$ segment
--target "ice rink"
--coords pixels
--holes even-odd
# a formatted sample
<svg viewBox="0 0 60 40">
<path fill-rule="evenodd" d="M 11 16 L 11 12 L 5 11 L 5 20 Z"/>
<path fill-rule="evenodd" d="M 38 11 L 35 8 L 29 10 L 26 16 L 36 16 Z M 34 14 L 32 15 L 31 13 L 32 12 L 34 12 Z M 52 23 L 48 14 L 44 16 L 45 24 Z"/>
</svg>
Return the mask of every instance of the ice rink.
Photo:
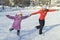
<svg viewBox="0 0 60 40">
<path fill-rule="evenodd" d="M 39 35 L 39 30 L 34 28 L 36 27 L 35 26 L 39 25 L 38 18 L 39 20 L 39 14 L 35 15 L 32 16 L 28 18 L 23 20 L 21 24 L 21 29 L 20 36 L 17 36 L 16 34 L 16 30 L 12 30 L 14 31 L 10 32 L 9 29 L 12 25 L 13 21 L 13 20 L 7 18 L 6 15 L 8 14 L 13 16 L 17 13 L 21 11 L 24 16 L 27 15 L 31 14 L 31 13 L 36 11 L 40 9 L 36 8 L 24 8 L 22 9 L 13 9 L 15 10 L 11 9 L 11 10 L 8 9 L 0 12 L 0 40 L 60 40 L 60 11 L 50 12 L 48 12 L 48 13 L 45 19 L 46 19 L 45 22 L 46 20 L 45 25 L 43 30 L 43 34 L 41 35 Z"/>
</svg>

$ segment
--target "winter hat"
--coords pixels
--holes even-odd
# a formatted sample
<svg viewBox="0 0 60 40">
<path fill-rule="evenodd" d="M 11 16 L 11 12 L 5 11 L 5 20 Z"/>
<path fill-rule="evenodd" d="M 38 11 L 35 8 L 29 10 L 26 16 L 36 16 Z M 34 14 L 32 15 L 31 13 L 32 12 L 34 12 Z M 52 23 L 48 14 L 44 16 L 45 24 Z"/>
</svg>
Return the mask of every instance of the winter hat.
<svg viewBox="0 0 60 40">
<path fill-rule="evenodd" d="M 23 14 L 20 12 L 16 13 L 19 14 Z"/>
<path fill-rule="evenodd" d="M 50 9 L 49 8 L 47 5 L 43 5 L 42 8 L 46 9 Z"/>
<path fill-rule="evenodd" d="M 22 13 L 20 12 L 18 12 L 17 15 L 22 15 Z"/>
<path fill-rule="evenodd" d="M 47 9 L 47 6 L 45 5 L 42 6 L 43 9 Z"/>
</svg>

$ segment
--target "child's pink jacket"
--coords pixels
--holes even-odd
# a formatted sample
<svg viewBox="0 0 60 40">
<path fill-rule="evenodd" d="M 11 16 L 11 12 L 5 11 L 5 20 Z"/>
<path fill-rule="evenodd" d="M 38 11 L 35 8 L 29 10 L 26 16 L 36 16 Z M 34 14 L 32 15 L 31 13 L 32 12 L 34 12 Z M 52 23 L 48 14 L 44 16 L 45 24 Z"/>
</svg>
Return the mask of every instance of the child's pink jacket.
<svg viewBox="0 0 60 40">
<path fill-rule="evenodd" d="M 21 21 L 26 18 L 30 16 L 23 16 L 19 18 L 16 14 L 15 16 L 6 15 L 8 18 L 13 19 L 14 19 L 14 21 L 12 27 L 13 29 L 20 30 L 21 26 Z"/>
</svg>

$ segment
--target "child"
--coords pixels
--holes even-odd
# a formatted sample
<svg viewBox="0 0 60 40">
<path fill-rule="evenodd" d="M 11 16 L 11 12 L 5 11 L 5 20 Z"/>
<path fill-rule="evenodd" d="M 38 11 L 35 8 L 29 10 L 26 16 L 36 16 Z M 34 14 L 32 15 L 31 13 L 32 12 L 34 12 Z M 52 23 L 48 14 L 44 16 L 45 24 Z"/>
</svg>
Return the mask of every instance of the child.
<svg viewBox="0 0 60 40">
<path fill-rule="evenodd" d="M 5 15 L 10 19 L 14 19 L 14 21 L 12 27 L 11 26 L 10 31 L 14 30 L 15 28 L 17 31 L 17 35 L 21 34 L 20 33 L 21 23 L 22 20 L 29 17 L 28 15 L 26 16 L 22 16 L 22 14 L 18 13 L 20 14 L 16 14 L 15 16 Z"/>
</svg>

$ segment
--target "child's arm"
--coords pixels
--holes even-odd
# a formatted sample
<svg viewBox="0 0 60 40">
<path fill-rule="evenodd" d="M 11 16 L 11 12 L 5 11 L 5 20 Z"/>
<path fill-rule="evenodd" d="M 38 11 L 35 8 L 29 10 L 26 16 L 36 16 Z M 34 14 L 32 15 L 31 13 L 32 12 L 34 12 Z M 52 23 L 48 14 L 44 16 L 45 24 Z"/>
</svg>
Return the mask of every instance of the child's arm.
<svg viewBox="0 0 60 40">
<path fill-rule="evenodd" d="M 22 16 L 22 19 L 25 19 L 31 16 L 32 15 L 28 15 L 26 16 Z"/>
<path fill-rule="evenodd" d="M 13 19 L 14 19 L 14 16 L 6 15 L 8 18 Z"/>
</svg>

